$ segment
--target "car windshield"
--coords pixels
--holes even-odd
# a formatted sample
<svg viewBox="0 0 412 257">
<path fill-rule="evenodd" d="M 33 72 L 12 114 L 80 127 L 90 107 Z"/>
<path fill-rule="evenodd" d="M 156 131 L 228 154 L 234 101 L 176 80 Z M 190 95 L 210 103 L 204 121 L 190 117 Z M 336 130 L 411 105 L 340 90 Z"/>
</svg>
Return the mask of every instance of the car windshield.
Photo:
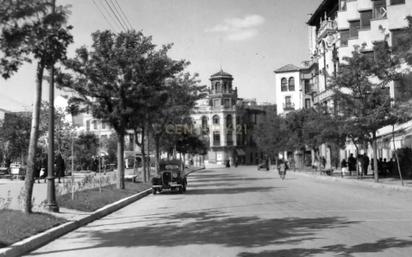
<svg viewBox="0 0 412 257">
<path fill-rule="evenodd" d="M 164 166 L 164 170 L 174 170 L 179 169 L 179 165 L 175 164 L 167 164 Z"/>
</svg>

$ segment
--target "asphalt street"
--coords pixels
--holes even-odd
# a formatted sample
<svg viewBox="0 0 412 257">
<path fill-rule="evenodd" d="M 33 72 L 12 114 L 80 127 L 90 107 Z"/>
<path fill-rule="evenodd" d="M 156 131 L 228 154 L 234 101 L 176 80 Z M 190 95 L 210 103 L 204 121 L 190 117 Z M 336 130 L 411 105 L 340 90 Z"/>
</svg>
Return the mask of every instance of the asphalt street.
<svg viewBox="0 0 412 257">
<path fill-rule="evenodd" d="M 320 256 L 383 256 L 387 257 L 404 256 L 412 256 L 412 193 L 375 188 L 354 184 L 326 181 L 289 173 L 283 182 L 274 171 L 257 171 L 255 167 L 237 167 L 239 168 L 205 170 L 191 174 L 188 180 L 188 191 L 184 194 L 165 193 L 158 195 L 151 195 L 114 213 L 70 233 L 33 252 L 28 256 L 105 256 L 139 256 L 143 257 L 166 256 L 256 257 L 292 256 L 297 257 Z"/>
</svg>

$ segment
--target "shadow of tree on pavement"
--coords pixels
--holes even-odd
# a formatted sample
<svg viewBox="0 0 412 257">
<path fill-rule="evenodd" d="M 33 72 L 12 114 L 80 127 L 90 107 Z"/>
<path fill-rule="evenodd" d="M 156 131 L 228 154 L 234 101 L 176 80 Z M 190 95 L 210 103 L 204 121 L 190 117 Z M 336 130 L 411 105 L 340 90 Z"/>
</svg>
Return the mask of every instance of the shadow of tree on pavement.
<svg viewBox="0 0 412 257">
<path fill-rule="evenodd" d="M 126 228 L 121 228 L 114 230 L 94 230 L 86 232 L 78 231 L 76 237 L 82 237 L 85 233 L 95 245 L 89 247 L 77 248 L 68 247 L 68 249 L 57 251 L 55 252 L 70 251 L 100 247 L 126 247 L 149 246 L 167 247 L 191 245 L 215 244 L 230 247 L 261 247 L 276 244 L 281 245 L 289 243 L 297 243 L 307 240 L 312 240 L 316 238 L 316 234 L 322 230 L 344 227 L 354 223 L 338 217 L 310 218 L 294 218 L 262 219 L 256 216 L 248 217 L 232 217 L 218 211 L 212 211 L 208 212 L 201 212 L 189 213 L 185 212 L 172 215 L 157 216 L 156 219 L 152 219 L 150 226 L 139 226 L 138 221 L 132 221 L 128 224 L 122 225 Z M 249 253 L 241 253 L 245 256 Z M 45 252 L 40 252 L 39 254 L 45 254 Z"/>
<path fill-rule="evenodd" d="M 189 185 L 188 189 L 185 194 L 187 195 L 204 194 L 236 194 L 247 193 L 262 192 L 266 192 L 270 191 L 274 189 L 281 189 L 277 187 L 240 187 L 220 188 L 211 188 L 191 189 Z"/>
<path fill-rule="evenodd" d="M 341 244 L 326 246 L 319 248 L 298 248 L 286 249 L 271 251 L 265 251 L 258 253 L 249 253 L 245 252 L 238 255 L 238 257 L 271 257 L 275 256 L 290 257 L 306 257 L 313 256 L 319 254 L 324 254 L 328 253 L 335 256 L 354 257 L 356 253 L 377 253 L 387 249 L 396 248 L 412 247 L 412 240 L 398 239 L 391 237 L 390 238 L 382 239 L 372 243 L 364 243 L 351 246 L 346 246 Z"/>
</svg>

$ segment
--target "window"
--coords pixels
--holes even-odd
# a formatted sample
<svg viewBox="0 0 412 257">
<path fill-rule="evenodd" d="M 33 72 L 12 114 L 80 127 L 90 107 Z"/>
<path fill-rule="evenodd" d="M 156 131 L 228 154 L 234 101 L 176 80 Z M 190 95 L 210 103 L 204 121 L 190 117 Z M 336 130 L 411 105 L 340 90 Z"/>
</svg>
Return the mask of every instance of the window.
<svg viewBox="0 0 412 257">
<path fill-rule="evenodd" d="M 295 91 L 295 81 L 293 77 L 290 77 L 289 80 L 289 91 Z"/>
<path fill-rule="evenodd" d="M 86 123 L 86 131 L 90 131 L 90 120 L 87 120 Z"/>
<path fill-rule="evenodd" d="M 226 129 L 231 130 L 233 129 L 233 125 L 232 114 L 231 116 L 230 114 L 226 116 Z"/>
<path fill-rule="evenodd" d="M 342 11 L 346 11 L 347 9 L 347 0 L 340 0 L 339 3 L 339 10 Z"/>
<path fill-rule="evenodd" d="M 340 31 L 340 46 L 343 47 L 348 46 L 349 30 L 344 30 Z"/>
<path fill-rule="evenodd" d="M 218 115 L 214 115 L 216 116 L 213 116 L 213 124 L 215 125 L 219 125 L 220 121 L 220 119 Z"/>
<path fill-rule="evenodd" d="M 221 100 L 219 99 L 213 99 L 213 107 L 220 107 L 221 105 Z"/>
<path fill-rule="evenodd" d="M 216 131 L 214 132 L 213 133 L 213 145 L 216 146 L 220 146 L 220 132 Z"/>
<path fill-rule="evenodd" d="M 203 116 L 201 119 L 201 121 L 202 125 L 201 125 L 203 129 L 206 129 L 208 126 L 208 120 L 206 116 Z"/>
<path fill-rule="evenodd" d="M 349 37 L 352 38 L 356 38 L 358 37 L 358 33 L 360 28 L 360 22 L 359 20 L 357 21 L 353 21 L 349 22 Z"/>
<path fill-rule="evenodd" d="M 405 4 L 405 0 L 391 0 L 390 3 L 392 5 Z"/>
<path fill-rule="evenodd" d="M 368 10 L 370 11 L 364 11 L 360 12 L 360 28 L 363 29 L 370 29 L 372 16 L 372 10 Z"/>
<path fill-rule="evenodd" d="M 282 78 L 281 81 L 281 89 L 282 93 L 283 91 L 287 91 L 287 79 L 286 78 Z"/>
<path fill-rule="evenodd" d="M 307 109 L 311 108 L 311 99 L 305 99 L 305 108 Z"/>
<path fill-rule="evenodd" d="M 304 79 L 304 90 L 305 94 L 310 94 L 312 90 L 311 83 L 310 85 L 310 80 L 306 79 L 305 81 Z"/>
<path fill-rule="evenodd" d="M 223 99 L 223 104 L 225 108 L 230 108 L 230 101 L 231 103 L 230 99 Z"/>
<path fill-rule="evenodd" d="M 106 124 L 104 123 L 102 123 L 101 127 L 102 125 L 102 129 L 106 129 Z"/>
<path fill-rule="evenodd" d="M 217 83 L 216 81 L 215 88 L 216 93 L 220 93 L 221 91 L 221 85 L 218 81 Z"/>
<path fill-rule="evenodd" d="M 373 1 L 373 18 L 376 19 L 383 19 L 387 18 L 387 13 L 386 0 L 377 0 Z"/>
<path fill-rule="evenodd" d="M 398 48 L 403 48 L 409 45 L 407 43 L 409 42 L 406 29 L 400 29 L 398 30 L 393 30 L 391 31 L 392 41 L 392 46 L 395 51 L 401 50 L 401 49 Z M 407 50 L 408 49 L 404 49 L 402 50 Z"/>
<path fill-rule="evenodd" d="M 285 105 L 287 106 L 291 106 L 291 96 L 286 96 L 285 99 Z"/>
<path fill-rule="evenodd" d="M 228 146 L 232 146 L 233 144 L 233 134 L 231 130 L 229 130 L 226 135 L 227 137 L 226 136 L 227 144 Z"/>
<path fill-rule="evenodd" d="M 96 130 L 97 130 L 98 126 L 97 125 L 97 121 L 95 120 L 93 120 L 92 124 L 93 122 L 93 129 Z"/>
</svg>

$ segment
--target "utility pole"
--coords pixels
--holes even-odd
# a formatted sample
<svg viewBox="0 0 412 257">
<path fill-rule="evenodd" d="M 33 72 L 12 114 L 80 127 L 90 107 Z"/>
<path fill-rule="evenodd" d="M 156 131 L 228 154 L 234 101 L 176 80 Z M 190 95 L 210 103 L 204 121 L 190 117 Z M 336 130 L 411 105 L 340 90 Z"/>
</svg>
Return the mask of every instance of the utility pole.
<svg viewBox="0 0 412 257">
<path fill-rule="evenodd" d="M 54 169 L 54 73 L 55 71 L 53 62 L 50 72 L 50 76 L 51 78 L 49 88 L 49 118 L 48 139 L 49 143 L 48 154 L 48 175 L 47 180 L 48 178 L 47 187 L 47 206 L 49 211 L 55 212 L 59 212 L 59 208 L 57 204 L 55 192 Z M 52 0 L 52 13 L 55 13 L 56 4 L 56 0 Z"/>
</svg>

